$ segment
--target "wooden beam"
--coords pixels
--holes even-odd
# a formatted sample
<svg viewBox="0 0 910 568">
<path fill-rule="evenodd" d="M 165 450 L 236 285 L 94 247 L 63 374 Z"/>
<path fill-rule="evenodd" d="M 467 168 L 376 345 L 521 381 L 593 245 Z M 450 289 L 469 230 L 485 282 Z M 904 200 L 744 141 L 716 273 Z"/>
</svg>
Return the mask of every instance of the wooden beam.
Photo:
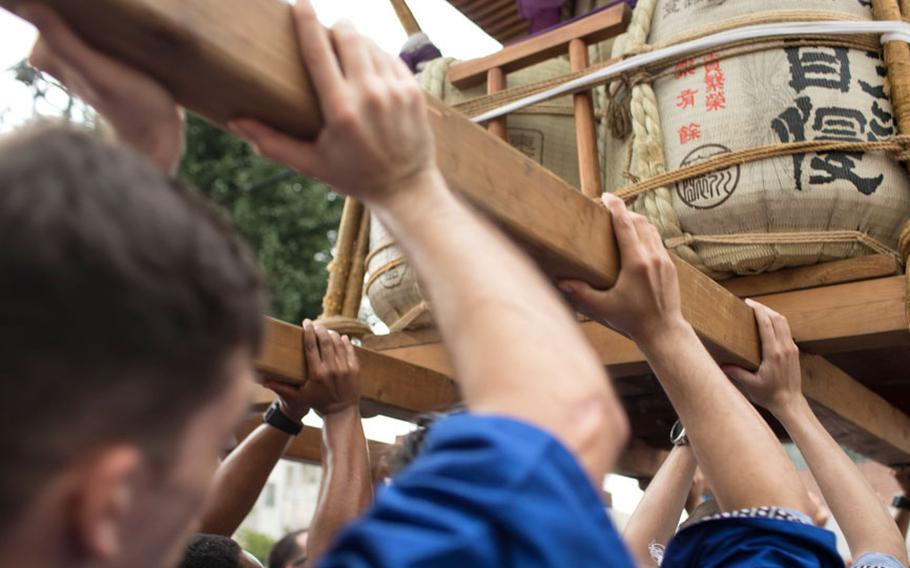
<svg viewBox="0 0 910 568">
<path fill-rule="evenodd" d="M 429 369 L 410 364 L 386 355 L 357 347 L 357 353 L 362 370 L 362 395 L 367 403 L 374 405 L 388 415 L 405 418 L 414 414 L 449 408 L 459 397 L 455 383 L 447 377 Z M 290 382 L 301 382 L 305 376 L 302 342 L 302 328 L 268 318 L 265 346 L 256 363 L 260 372 L 267 376 Z"/>
<path fill-rule="evenodd" d="M 507 74 L 567 53 L 570 42 L 575 39 L 579 39 L 590 45 L 614 37 L 625 30 L 631 17 L 631 11 L 627 4 L 622 3 L 551 31 L 530 38 L 505 48 L 489 56 L 456 64 L 450 67 L 448 77 L 450 82 L 462 89 L 482 84 L 488 71 L 495 68 L 501 68 Z"/>
<path fill-rule="evenodd" d="M 322 448 L 322 429 L 305 426 L 301 433 L 292 439 L 291 443 L 285 453 L 284 459 L 317 465 L 321 464 Z M 236 435 L 238 444 L 253 432 L 263 422 L 259 417 L 250 420 L 241 426 Z M 392 447 L 391 445 L 373 440 L 368 440 L 369 449 L 372 460 L 385 455 Z"/>
<path fill-rule="evenodd" d="M 907 303 L 907 281 L 902 275 L 772 295 L 763 296 L 757 299 L 786 316 L 790 323 L 794 338 L 803 350 L 817 354 L 821 354 L 906 345 L 910 345 L 910 334 L 905 310 Z"/>
<path fill-rule="evenodd" d="M 653 478 L 669 453 L 666 449 L 654 448 L 638 438 L 632 438 L 624 451 L 620 456 L 614 469 L 615 473 L 636 478 Z"/>
<path fill-rule="evenodd" d="M 897 258 L 891 255 L 877 254 L 801 267 L 790 268 L 762 274 L 735 278 L 720 282 L 727 290 L 741 298 L 753 298 L 764 295 L 858 281 L 900 274 L 902 268 Z"/>
<path fill-rule="evenodd" d="M 144 70 L 169 89 L 182 104 L 219 124 L 240 116 L 253 117 L 298 136 L 311 137 L 322 127 L 317 101 L 299 55 L 289 4 L 275 0 L 38 0 L 57 11 L 87 40 L 100 49 Z M 0 5 L 13 11 L 25 0 L 0 0 Z"/>
<path fill-rule="evenodd" d="M 839 443 L 879 462 L 891 466 L 910 463 L 910 417 L 830 363 L 819 356 L 804 355 L 800 358 L 803 374 L 803 390 L 823 424 Z"/>
</svg>

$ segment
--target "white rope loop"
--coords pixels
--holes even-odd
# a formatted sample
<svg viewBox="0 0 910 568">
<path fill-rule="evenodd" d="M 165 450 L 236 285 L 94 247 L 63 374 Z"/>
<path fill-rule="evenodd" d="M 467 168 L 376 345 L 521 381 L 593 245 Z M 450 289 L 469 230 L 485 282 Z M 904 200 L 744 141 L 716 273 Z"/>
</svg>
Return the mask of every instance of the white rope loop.
<svg viewBox="0 0 910 568">
<path fill-rule="evenodd" d="M 750 39 L 766 39 L 785 36 L 838 35 L 881 35 L 882 43 L 893 41 L 910 42 L 910 23 L 896 21 L 819 21 L 764 24 L 743 27 L 718 33 L 686 42 L 636 55 L 545 91 L 512 102 L 473 118 L 472 122 L 481 123 L 498 118 L 532 105 L 600 83 L 607 79 L 634 71 L 656 63 Z"/>
</svg>

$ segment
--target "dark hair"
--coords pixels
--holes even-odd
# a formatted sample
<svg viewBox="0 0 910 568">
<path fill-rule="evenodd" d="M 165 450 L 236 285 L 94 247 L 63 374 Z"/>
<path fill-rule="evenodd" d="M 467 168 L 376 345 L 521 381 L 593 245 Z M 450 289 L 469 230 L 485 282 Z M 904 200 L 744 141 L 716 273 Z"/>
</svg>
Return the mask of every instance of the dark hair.
<svg viewBox="0 0 910 568">
<path fill-rule="evenodd" d="M 240 557 L 242 550 L 238 543 L 230 538 L 221 535 L 198 533 L 193 536 L 186 548 L 183 558 L 179 564 L 179 568 L 240 568 Z"/>
<path fill-rule="evenodd" d="M 286 564 L 305 551 L 298 545 L 297 540 L 299 536 L 307 531 L 307 529 L 302 529 L 287 534 L 274 544 L 269 554 L 268 561 L 268 568 L 284 568 Z"/>
<path fill-rule="evenodd" d="M 6 425 L 0 432 L 0 453 L 6 462 L 0 472 L 0 527 L 14 518 L 52 474 L 79 456 L 111 443 L 127 442 L 139 446 L 155 464 L 167 464 L 191 413 L 225 384 L 227 358 L 239 349 L 258 350 L 262 334 L 262 301 L 259 274 L 232 230 L 200 202 L 137 155 L 106 144 L 83 132 L 65 128 L 42 126 L 0 142 L 0 379 L 3 383 L 0 411 Z"/>
<path fill-rule="evenodd" d="M 464 408 L 462 404 L 457 404 L 445 412 L 431 412 L 418 416 L 415 421 L 417 428 L 400 439 L 390 450 L 385 458 L 387 475 L 391 478 L 396 476 L 407 467 L 418 457 L 424 446 L 427 434 L 435 423 L 451 415 L 464 412 Z"/>
</svg>

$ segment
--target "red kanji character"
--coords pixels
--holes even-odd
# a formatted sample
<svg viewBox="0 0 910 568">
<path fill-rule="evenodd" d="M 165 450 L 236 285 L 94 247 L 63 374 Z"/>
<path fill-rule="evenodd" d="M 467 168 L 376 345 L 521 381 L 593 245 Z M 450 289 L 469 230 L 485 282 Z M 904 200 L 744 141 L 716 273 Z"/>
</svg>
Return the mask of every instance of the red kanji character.
<svg viewBox="0 0 910 568">
<path fill-rule="evenodd" d="M 723 109 L 726 109 L 726 102 L 725 93 L 721 91 L 722 92 L 711 92 L 706 95 L 706 111 L 715 111 Z"/>
<path fill-rule="evenodd" d="M 679 130 L 679 136 L 680 144 L 685 144 L 692 141 L 699 140 L 701 136 L 700 128 L 700 124 L 696 123 L 692 123 L 682 126 Z"/>
<path fill-rule="evenodd" d="M 682 109 L 695 106 L 695 96 L 698 92 L 698 90 L 686 89 L 679 93 L 677 100 L 676 106 Z"/>
<path fill-rule="evenodd" d="M 716 92 L 720 91 L 720 92 L 724 91 L 725 83 L 725 77 L 723 73 L 713 73 L 715 74 L 705 75 L 705 84 L 707 91 Z"/>
<path fill-rule="evenodd" d="M 690 76 L 695 74 L 695 60 L 691 59 L 688 59 L 675 64 L 674 69 L 674 75 L 675 79 L 680 79 L 685 77 Z"/>
</svg>

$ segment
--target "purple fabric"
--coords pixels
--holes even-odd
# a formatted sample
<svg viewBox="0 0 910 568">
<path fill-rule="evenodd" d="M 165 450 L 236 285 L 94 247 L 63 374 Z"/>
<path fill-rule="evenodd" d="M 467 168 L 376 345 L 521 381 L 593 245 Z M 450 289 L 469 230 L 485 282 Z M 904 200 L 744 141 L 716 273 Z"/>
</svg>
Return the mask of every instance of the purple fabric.
<svg viewBox="0 0 910 568">
<path fill-rule="evenodd" d="M 517 0 L 519 14 L 521 17 L 530 21 L 530 33 L 536 33 L 542 30 L 558 25 L 561 21 L 561 9 L 566 0 Z"/>
<path fill-rule="evenodd" d="M 417 73 L 419 64 L 436 59 L 442 56 L 438 48 L 432 43 L 425 43 L 414 50 L 402 52 L 398 55 L 410 69 L 413 73 Z"/>
<path fill-rule="evenodd" d="M 630 8 L 634 8 L 637 0 L 614 0 L 585 14 L 564 21 L 560 21 L 561 6 L 565 0 L 517 0 L 520 15 L 526 19 L 531 20 L 531 29 L 529 35 L 522 39 L 511 43 L 518 43 L 524 40 L 557 27 L 574 22 L 598 12 L 608 9 L 618 4 L 627 4 Z M 534 15 L 541 13 L 542 10 L 555 10 L 555 19 L 549 23 L 541 27 L 537 27 L 533 19 Z M 553 8 L 554 4 L 560 7 Z"/>
</svg>

